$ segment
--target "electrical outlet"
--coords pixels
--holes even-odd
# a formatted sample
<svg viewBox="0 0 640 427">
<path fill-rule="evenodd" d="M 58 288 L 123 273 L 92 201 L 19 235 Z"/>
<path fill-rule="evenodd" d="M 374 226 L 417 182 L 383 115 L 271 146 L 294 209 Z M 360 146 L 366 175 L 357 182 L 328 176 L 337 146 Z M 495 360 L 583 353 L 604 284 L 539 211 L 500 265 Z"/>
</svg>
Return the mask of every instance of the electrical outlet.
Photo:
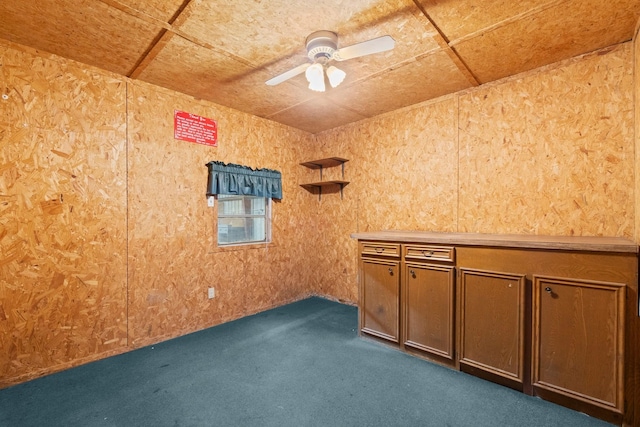
<svg viewBox="0 0 640 427">
<path fill-rule="evenodd" d="M 208 207 L 214 207 L 215 201 L 215 200 L 214 196 L 209 196 L 207 200 Z"/>
<path fill-rule="evenodd" d="M 208 297 L 209 299 L 213 299 L 215 296 L 215 288 L 211 287 L 209 288 L 208 289 Z"/>
</svg>

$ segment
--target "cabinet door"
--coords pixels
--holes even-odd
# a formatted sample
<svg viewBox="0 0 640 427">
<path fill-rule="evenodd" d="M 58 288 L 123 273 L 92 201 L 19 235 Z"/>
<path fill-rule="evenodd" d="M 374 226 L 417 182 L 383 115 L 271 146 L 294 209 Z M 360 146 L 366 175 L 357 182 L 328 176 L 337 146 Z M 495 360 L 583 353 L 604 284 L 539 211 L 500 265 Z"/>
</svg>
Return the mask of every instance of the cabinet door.
<svg viewBox="0 0 640 427">
<path fill-rule="evenodd" d="M 450 360 L 454 358 L 453 348 L 454 302 L 454 266 L 447 266 L 412 263 L 406 263 L 404 270 L 402 291 L 403 311 L 403 328 L 404 346 L 435 354 Z"/>
<path fill-rule="evenodd" d="M 524 382 L 525 292 L 525 276 L 523 275 L 466 269 L 461 269 L 460 287 L 461 291 L 460 363 L 462 368 L 466 365 L 489 373 L 505 380 L 505 384 L 520 388 Z"/>
<path fill-rule="evenodd" d="M 586 402 L 621 414 L 623 409 L 624 357 L 624 316 L 625 284 L 534 276 L 532 381 L 535 389 L 548 390 Z"/>
<path fill-rule="evenodd" d="M 362 332 L 399 344 L 399 316 L 400 278 L 399 261 L 394 260 L 361 258 L 361 263 L 360 326 Z"/>
</svg>

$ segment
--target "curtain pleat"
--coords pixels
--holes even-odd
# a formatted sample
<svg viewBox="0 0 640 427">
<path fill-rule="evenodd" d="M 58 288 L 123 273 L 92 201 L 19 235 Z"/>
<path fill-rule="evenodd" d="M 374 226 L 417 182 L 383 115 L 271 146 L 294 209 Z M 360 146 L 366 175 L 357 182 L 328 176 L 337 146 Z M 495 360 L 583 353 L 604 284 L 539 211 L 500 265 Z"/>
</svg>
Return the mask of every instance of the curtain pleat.
<svg viewBox="0 0 640 427">
<path fill-rule="evenodd" d="M 208 168 L 207 196 L 220 194 L 241 195 L 247 195 L 272 198 L 277 199 L 282 199 L 282 189 L 281 174 L 278 170 L 264 169 L 253 169 L 246 166 L 234 164 L 227 164 L 216 161 L 212 161 L 206 164 Z"/>
</svg>

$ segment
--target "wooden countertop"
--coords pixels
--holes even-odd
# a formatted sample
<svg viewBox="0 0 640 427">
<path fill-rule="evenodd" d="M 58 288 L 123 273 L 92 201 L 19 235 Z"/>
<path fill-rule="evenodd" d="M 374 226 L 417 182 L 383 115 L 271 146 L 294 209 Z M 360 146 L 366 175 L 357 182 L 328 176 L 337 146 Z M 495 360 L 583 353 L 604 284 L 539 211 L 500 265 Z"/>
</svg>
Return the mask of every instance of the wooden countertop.
<svg viewBox="0 0 640 427">
<path fill-rule="evenodd" d="M 409 243 L 424 243 L 471 246 L 487 246 L 517 248 L 560 250 L 632 253 L 638 253 L 638 244 L 626 238 L 614 237 L 580 236 L 554 236 L 532 235 L 501 234 L 460 233 L 389 230 L 388 231 L 366 232 L 352 233 L 351 237 L 358 240 L 377 241 L 385 241 Z"/>
</svg>

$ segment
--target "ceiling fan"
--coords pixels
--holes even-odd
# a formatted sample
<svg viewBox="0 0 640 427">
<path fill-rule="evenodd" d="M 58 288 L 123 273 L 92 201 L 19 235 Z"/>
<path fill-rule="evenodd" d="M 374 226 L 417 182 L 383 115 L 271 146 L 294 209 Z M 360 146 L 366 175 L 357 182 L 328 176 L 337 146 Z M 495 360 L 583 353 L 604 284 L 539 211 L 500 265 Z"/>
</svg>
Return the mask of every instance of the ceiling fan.
<svg viewBox="0 0 640 427">
<path fill-rule="evenodd" d="M 298 75 L 304 72 L 309 84 L 309 89 L 324 92 L 325 88 L 325 73 L 331 86 L 335 88 L 345 79 L 347 73 L 333 66 L 328 66 L 325 72 L 325 66 L 331 61 L 341 61 L 386 51 L 393 49 L 395 45 L 394 39 L 387 35 L 359 43 L 339 49 L 337 47 L 338 38 L 336 33 L 330 31 L 322 30 L 310 34 L 306 40 L 307 57 L 313 62 L 303 64 L 272 78 L 266 82 L 267 85 L 274 86 Z"/>
</svg>

